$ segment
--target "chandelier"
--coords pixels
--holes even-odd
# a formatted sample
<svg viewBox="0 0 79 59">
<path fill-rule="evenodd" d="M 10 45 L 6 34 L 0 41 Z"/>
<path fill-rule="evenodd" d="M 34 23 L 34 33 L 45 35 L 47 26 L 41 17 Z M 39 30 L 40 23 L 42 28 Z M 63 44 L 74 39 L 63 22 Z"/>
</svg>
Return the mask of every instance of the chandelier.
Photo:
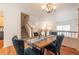
<svg viewBox="0 0 79 59">
<path fill-rule="evenodd" d="M 42 5 L 42 9 L 48 13 L 50 13 L 56 11 L 57 6 L 56 5 L 56 4 L 49 3 L 45 5 Z"/>
</svg>

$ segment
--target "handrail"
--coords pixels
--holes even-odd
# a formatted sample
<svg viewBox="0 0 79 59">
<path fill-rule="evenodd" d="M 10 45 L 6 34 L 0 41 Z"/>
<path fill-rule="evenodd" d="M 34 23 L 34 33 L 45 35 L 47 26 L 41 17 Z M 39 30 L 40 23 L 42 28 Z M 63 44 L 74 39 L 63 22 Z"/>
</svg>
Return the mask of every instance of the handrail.
<svg viewBox="0 0 79 59">
<path fill-rule="evenodd" d="M 25 26 L 26 29 L 30 38 L 33 36 L 32 31 L 33 33 L 33 28 L 28 22 Z"/>
<path fill-rule="evenodd" d="M 31 25 L 28 23 L 26 24 L 32 29 L 33 29 Z"/>
<path fill-rule="evenodd" d="M 54 31 L 59 33 L 57 34 L 64 34 L 66 38 L 67 37 L 76 38 L 78 38 L 78 32 L 74 31 Z"/>
<path fill-rule="evenodd" d="M 27 23 L 25 26 L 25 28 L 27 32 L 29 37 L 31 37 L 31 33 L 30 35 L 31 31 L 31 30 L 29 26 L 28 25 Z"/>
<path fill-rule="evenodd" d="M 58 32 L 68 32 L 75 33 L 79 33 L 75 31 L 55 31 Z"/>
</svg>

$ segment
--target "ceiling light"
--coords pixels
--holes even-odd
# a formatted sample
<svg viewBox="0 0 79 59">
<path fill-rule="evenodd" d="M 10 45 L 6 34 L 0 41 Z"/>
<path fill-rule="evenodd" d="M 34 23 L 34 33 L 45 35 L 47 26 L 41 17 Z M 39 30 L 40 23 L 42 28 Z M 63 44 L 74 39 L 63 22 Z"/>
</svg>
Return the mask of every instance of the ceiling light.
<svg viewBox="0 0 79 59">
<path fill-rule="evenodd" d="M 42 5 L 42 9 L 48 13 L 50 13 L 56 11 L 57 6 L 56 5 L 56 4 L 49 3 L 45 5 Z"/>
</svg>

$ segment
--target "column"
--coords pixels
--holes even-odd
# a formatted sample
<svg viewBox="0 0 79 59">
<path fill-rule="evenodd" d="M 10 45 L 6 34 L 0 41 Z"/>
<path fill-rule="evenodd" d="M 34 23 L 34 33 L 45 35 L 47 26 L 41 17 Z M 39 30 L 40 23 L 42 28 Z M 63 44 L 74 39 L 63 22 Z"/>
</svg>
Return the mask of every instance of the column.
<svg viewBox="0 0 79 59">
<path fill-rule="evenodd" d="M 79 38 L 79 7 L 78 10 L 78 16 L 77 20 L 78 28 L 78 40 Z"/>
</svg>

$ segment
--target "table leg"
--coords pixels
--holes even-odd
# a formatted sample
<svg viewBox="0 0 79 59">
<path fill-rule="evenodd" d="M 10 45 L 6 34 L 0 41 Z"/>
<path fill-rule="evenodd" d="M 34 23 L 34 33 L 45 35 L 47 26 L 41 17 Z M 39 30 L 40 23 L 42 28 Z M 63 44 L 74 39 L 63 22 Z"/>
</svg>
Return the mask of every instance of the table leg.
<svg viewBox="0 0 79 59">
<path fill-rule="evenodd" d="M 44 49 L 44 55 L 46 55 L 47 49 Z"/>
<path fill-rule="evenodd" d="M 41 48 L 41 55 L 44 55 L 44 48 Z"/>
</svg>

